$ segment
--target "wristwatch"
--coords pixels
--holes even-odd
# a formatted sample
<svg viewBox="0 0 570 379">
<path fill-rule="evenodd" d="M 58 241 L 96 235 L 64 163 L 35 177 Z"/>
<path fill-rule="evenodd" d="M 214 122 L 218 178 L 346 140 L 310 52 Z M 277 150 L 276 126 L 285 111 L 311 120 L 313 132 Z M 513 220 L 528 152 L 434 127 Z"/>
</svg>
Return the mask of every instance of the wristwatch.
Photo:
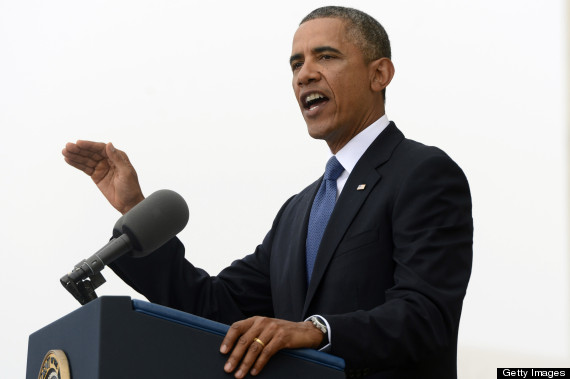
<svg viewBox="0 0 570 379">
<path fill-rule="evenodd" d="M 328 332 L 327 329 L 326 324 L 323 322 L 321 320 L 318 316 L 311 316 L 309 319 L 317 329 L 319 329 L 326 337 Z"/>
</svg>

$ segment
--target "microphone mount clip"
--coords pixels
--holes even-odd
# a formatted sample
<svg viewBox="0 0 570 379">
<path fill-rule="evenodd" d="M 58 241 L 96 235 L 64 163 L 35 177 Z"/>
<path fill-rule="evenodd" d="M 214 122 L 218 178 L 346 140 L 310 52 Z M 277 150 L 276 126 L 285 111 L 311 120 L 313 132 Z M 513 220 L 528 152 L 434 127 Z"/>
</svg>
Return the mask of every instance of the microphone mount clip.
<svg viewBox="0 0 570 379">
<path fill-rule="evenodd" d="M 98 297 L 95 290 L 107 281 L 100 272 L 100 270 L 94 269 L 99 262 L 94 261 L 91 265 L 85 259 L 75 265 L 73 271 L 61 277 L 60 281 L 64 288 L 74 296 L 82 306 Z"/>
</svg>

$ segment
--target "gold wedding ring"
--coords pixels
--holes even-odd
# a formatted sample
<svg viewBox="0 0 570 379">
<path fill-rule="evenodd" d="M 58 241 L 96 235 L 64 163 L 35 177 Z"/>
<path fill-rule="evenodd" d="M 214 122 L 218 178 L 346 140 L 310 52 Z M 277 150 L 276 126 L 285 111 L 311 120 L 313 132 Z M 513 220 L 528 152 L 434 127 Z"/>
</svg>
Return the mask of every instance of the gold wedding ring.
<svg viewBox="0 0 570 379">
<path fill-rule="evenodd" d="M 264 349 L 265 345 L 259 338 L 254 338 L 253 341 L 258 343 L 261 344 L 262 348 L 263 347 Z"/>
</svg>

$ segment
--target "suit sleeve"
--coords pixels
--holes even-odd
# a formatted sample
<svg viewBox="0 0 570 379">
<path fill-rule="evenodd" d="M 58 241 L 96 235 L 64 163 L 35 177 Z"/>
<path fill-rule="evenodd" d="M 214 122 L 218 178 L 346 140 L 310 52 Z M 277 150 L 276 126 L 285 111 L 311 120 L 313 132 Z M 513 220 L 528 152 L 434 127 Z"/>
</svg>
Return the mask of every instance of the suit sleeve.
<svg viewBox="0 0 570 379">
<path fill-rule="evenodd" d="M 185 248 L 178 238 L 173 239 L 151 254 L 142 258 L 135 258 L 124 256 L 109 265 L 115 273 L 136 291 L 144 295 L 149 301 L 198 315 L 227 324 L 255 315 L 272 317 L 273 313 L 269 275 L 269 256 L 273 235 L 271 230 L 266 236 L 262 244 L 257 247 L 254 253 L 234 262 L 217 276 L 211 276 L 205 271 L 192 265 L 185 257 Z M 274 222 L 275 226 L 288 201 L 281 209 Z"/>
<path fill-rule="evenodd" d="M 471 212 L 471 198 L 468 184 L 462 170 L 448 157 L 441 152 L 419 161 L 403 177 L 394 192 L 392 216 L 393 256 L 394 266 L 394 285 L 386 291 L 386 301 L 375 308 L 337 315 L 323 315 L 330 323 L 333 335 L 331 352 L 346 359 L 347 367 L 361 369 L 365 372 L 430 361 L 429 357 L 451 356 L 455 360 L 455 354 L 439 354 L 445 350 L 455 350 L 462 303 L 471 271 L 473 224 Z M 445 363 L 434 361 L 433 366 Z"/>
</svg>

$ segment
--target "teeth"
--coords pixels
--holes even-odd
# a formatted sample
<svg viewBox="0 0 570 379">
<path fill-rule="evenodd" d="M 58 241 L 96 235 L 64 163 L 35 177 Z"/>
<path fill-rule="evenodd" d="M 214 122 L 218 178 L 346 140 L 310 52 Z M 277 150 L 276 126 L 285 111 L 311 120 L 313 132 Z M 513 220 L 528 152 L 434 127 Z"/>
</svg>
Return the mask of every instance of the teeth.
<svg viewBox="0 0 570 379">
<path fill-rule="evenodd" d="M 321 98 L 325 97 L 318 93 L 312 93 L 306 97 L 306 102 L 308 102 Z"/>
</svg>

